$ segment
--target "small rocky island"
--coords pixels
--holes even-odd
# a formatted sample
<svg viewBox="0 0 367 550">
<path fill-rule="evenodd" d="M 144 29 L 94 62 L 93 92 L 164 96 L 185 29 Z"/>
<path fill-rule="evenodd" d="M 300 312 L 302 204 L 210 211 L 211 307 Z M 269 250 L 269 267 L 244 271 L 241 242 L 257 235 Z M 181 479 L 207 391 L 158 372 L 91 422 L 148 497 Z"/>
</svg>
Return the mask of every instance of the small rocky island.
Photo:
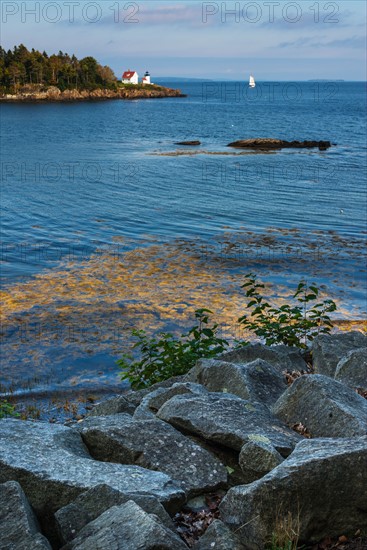
<svg viewBox="0 0 367 550">
<path fill-rule="evenodd" d="M 350 541 L 353 549 L 367 547 L 367 337 L 361 331 L 317 336 L 307 355 L 297 348 L 252 344 L 211 359 L 201 359 L 187 375 L 174 378 L 139 391 L 131 391 L 96 405 L 86 419 L 68 426 L 9 418 L 0 420 L 0 512 L 1 548 L 23 550 L 49 549 L 78 550 L 114 549 L 119 550 L 212 550 L 233 550 L 294 549 L 303 544 L 308 548 L 336 548 L 340 545 L 313 545 L 323 540 Z"/>
<path fill-rule="evenodd" d="M 326 150 L 331 147 L 331 141 L 317 141 L 313 140 L 297 141 L 298 140 L 291 141 L 269 138 L 258 138 L 254 139 L 238 140 L 227 145 L 231 147 L 243 149 L 249 149 L 266 151 L 273 150 L 277 150 L 285 148 L 304 148 L 308 149 L 313 148 L 317 148 L 320 150 Z"/>
</svg>

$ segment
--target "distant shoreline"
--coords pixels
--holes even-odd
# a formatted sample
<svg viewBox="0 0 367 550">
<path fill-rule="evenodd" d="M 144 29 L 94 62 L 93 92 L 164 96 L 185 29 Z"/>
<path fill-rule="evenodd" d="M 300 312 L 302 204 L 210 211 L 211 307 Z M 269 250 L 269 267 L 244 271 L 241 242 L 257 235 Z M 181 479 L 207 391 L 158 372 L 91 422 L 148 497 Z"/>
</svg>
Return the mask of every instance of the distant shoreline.
<svg viewBox="0 0 367 550">
<path fill-rule="evenodd" d="M 0 102 L 5 103 L 25 103 L 30 102 L 34 103 L 71 102 L 115 100 L 154 99 L 172 97 L 187 97 L 179 90 L 156 85 L 142 86 L 137 86 L 129 85 L 115 89 L 105 89 L 85 90 L 69 89 L 62 91 L 58 88 L 53 86 L 42 90 L 37 90 L 27 87 L 23 89 L 17 94 L 7 94 L 5 93 L 0 95 Z"/>
</svg>

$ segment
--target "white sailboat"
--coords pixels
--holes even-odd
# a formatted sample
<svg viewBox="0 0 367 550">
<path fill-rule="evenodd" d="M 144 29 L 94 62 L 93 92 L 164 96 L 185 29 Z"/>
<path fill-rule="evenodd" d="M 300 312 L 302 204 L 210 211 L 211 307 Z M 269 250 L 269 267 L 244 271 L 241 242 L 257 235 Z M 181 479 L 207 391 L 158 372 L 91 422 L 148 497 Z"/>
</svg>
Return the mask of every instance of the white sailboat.
<svg viewBox="0 0 367 550">
<path fill-rule="evenodd" d="M 250 88 L 254 88 L 256 85 L 254 77 L 251 75 L 250 74 L 249 82 L 249 86 Z"/>
</svg>

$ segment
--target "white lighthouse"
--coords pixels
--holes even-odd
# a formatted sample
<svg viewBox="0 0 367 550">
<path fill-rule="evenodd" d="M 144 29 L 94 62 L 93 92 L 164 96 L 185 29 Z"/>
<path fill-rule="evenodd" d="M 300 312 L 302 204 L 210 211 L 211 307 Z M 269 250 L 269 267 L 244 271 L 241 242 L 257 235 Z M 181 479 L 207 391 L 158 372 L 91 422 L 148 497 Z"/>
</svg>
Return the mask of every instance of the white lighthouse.
<svg viewBox="0 0 367 550">
<path fill-rule="evenodd" d="M 150 74 L 147 70 L 142 80 L 142 84 L 144 85 L 145 84 L 151 84 L 151 79 Z"/>
</svg>

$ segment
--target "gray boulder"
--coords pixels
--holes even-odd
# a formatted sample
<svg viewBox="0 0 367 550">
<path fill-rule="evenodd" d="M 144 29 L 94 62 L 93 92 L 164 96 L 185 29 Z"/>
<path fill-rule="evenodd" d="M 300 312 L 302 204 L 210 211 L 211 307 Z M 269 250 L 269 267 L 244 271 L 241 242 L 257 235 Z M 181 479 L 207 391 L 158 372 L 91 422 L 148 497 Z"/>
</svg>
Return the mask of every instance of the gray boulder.
<svg viewBox="0 0 367 550">
<path fill-rule="evenodd" d="M 329 335 L 321 335 L 315 338 L 312 347 L 313 365 L 316 373 L 322 374 L 333 378 L 335 374 L 336 368 L 340 360 L 349 352 L 358 348 L 367 347 L 367 337 L 360 332 L 354 331 L 350 332 Z"/>
<path fill-rule="evenodd" d="M 160 388 L 167 388 L 173 385 L 173 384 L 184 380 L 184 376 L 176 376 L 140 390 L 130 390 L 119 396 L 106 399 L 95 405 L 86 416 L 102 416 L 123 413 L 134 414 L 135 409 L 139 406 L 144 397 L 150 393 Z"/>
<path fill-rule="evenodd" d="M 149 514 L 132 501 L 128 501 L 125 505 L 111 507 L 95 520 L 82 529 L 75 539 L 63 547 L 63 550 L 98 550 L 102 549 L 115 550 L 187 550 L 186 544 L 174 533 L 165 527 L 155 515 Z"/>
<path fill-rule="evenodd" d="M 193 545 L 194 550 L 243 550 L 246 548 L 241 543 L 240 539 L 221 521 L 217 519 L 212 522 L 204 534 L 194 546 Z"/>
<path fill-rule="evenodd" d="M 171 387 L 165 388 L 159 388 L 149 393 L 142 399 L 141 403 L 134 413 L 134 419 L 144 420 L 145 419 L 155 419 L 155 415 L 158 410 L 163 404 L 174 396 L 188 393 L 191 394 L 200 394 L 208 392 L 202 385 L 196 384 L 189 382 L 181 382 L 179 383 L 174 383 Z"/>
<path fill-rule="evenodd" d="M 60 509 L 55 513 L 56 526 L 61 543 L 64 544 L 73 540 L 86 525 L 94 520 L 111 507 L 123 504 L 132 500 L 148 513 L 152 513 L 159 517 L 163 524 L 170 529 L 174 529 L 174 525 L 170 517 L 158 500 L 155 497 L 147 495 L 126 495 L 107 485 L 99 485 L 78 496 L 75 501 Z"/>
<path fill-rule="evenodd" d="M 350 388 L 326 376 L 320 375 L 306 375 L 297 379 L 278 400 L 274 406 L 273 411 L 278 418 L 289 424 L 302 423 L 309 431 L 313 437 L 348 437 L 359 436 L 367 434 L 367 401 Z"/>
<path fill-rule="evenodd" d="M 367 347 L 350 351 L 338 362 L 335 373 L 335 379 L 354 388 L 360 388 L 367 389 Z"/>
<path fill-rule="evenodd" d="M 0 485 L 0 546 L 1 550 L 52 550 L 48 541 L 40 532 L 38 522 L 32 510 L 20 485 L 15 481 L 10 481 Z"/>
<path fill-rule="evenodd" d="M 136 404 L 130 401 L 128 396 L 121 395 L 121 396 L 111 398 L 103 401 L 94 406 L 91 410 L 87 415 L 87 417 L 92 416 L 98 416 L 111 415 L 121 413 L 127 413 L 133 415 L 136 408 Z"/>
<path fill-rule="evenodd" d="M 291 347 L 284 345 L 268 346 L 257 343 L 245 346 L 218 356 L 218 360 L 235 363 L 248 363 L 258 359 L 262 359 L 268 363 L 269 363 L 281 373 L 285 370 L 303 370 L 307 369 L 307 364 L 303 358 L 299 348 Z"/>
<path fill-rule="evenodd" d="M 363 532 L 367 527 L 367 492 L 363 488 L 367 486 L 367 437 L 351 439 L 325 439 L 305 440 L 299 443 L 290 457 L 263 478 L 251 484 L 231 488 L 220 505 L 221 518 L 230 528 L 234 530 L 249 549 L 260 550 L 271 540 L 272 536 L 285 520 L 299 535 L 299 541 L 309 543 L 316 542 L 328 536 L 337 536 L 341 533 L 348 535 L 360 528 Z"/>
<path fill-rule="evenodd" d="M 204 439 L 224 446 L 239 451 L 244 444 L 249 441 L 265 441 L 271 443 L 284 456 L 288 456 L 292 451 L 296 443 L 300 440 L 300 436 L 274 417 L 266 406 L 259 403 L 252 403 L 231 394 L 213 392 L 201 396 L 189 395 L 181 395 L 173 397 L 162 406 L 157 413 L 158 417 L 178 428 L 196 435 Z"/>
<path fill-rule="evenodd" d="M 283 462 L 283 459 L 279 452 L 269 443 L 261 441 L 250 441 L 242 447 L 239 457 L 239 462 L 243 475 L 243 483 L 250 483 L 262 477 Z"/>
<path fill-rule="evenodd" d="M 184 491 L 165 474 L 144 469 L 138 466 L 102 463 L 92 459 L 82 441 L 80 434 L 74 430 L 61 425 L 23 421 L 15 419 L 2 419 L 0 423 L 0 483 L 11 479 L 19 481 L 37 515 L 47 515 L 70 503 L 81 493 L 99 484 L 104 483 L 126 494 L 150 494 L 157 497 L 168 510 L 177 511 L 185 499 Z"/>
<path fill-rule="evenodd" d="M 198 375 L 200 381 L 210 392 L 227 392 L 252 401 L 258 401 L 267 405 L 273 405 L 287 387 L 285 376 L 277 369 L 262 359 L 257 359 L 251 362 L 244 364 L 240 364 L 208 359 L 200 362 L 201 371 Z"/>
<path fill-rule="evenodd" d="M 87 419 L 79 425 L 83 439 L 93 457 L 98 460 L 128 464 L 136 464 L 152 470 L 157 470 L 165 473 L 177 482 L 185 491 L 190 496 L 213 490 L 226 485 L 227 481 L 227 472 L 225 467 L 212 455 L 168 424 L 157 419 L 153 420 L 133 420 L 129 415 L 122 414 L 106 417 L 96 417 Z"/>
</svg>

